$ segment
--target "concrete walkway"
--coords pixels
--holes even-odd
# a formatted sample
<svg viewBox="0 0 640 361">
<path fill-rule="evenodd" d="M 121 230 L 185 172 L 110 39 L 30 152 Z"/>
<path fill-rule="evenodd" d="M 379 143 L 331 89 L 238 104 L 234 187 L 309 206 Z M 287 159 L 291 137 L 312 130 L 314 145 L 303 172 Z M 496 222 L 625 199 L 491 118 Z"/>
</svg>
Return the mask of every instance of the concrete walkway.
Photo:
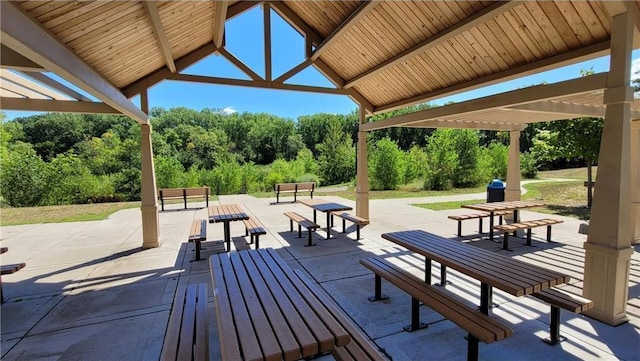
<svg viewBox="0 0 640 361">
<path fill-rule="evenodd" d="M 162 247 L 141 251 L 141 219 L 139 209 L 122 210 L 103 221 L 1 227 L 1 245 L 10 250 L 2 256 L 2 263 L 27 262 L 27 268 L 2 278 L 6 301 L 1 308 L 1 360 L 158 360 L 175 290 L 180 283 L 211 282 L 207 261 L 193 262 L 193 245 L 185 242 L 192 219 L 207 217 L 205 208 L 181 209 L 178 203 L 160 215 Z M 366 298 L 373 293 L 373 275 L 357 263 L 359 259 L 374 255 L 400 258 L 412 272 L 422 272 L 423 260 L 402 248 L 380 238 L 383 232 L 411 229 L 421 229 L 520 259 L 566 272 L 572 277 L 572 286 L 580 291 L 584 260 L 583 244 L 587 236 L 578 233 L 580 221 L 562 217 L 566 222 L 553 228 L 554 243 L 544 243 L 544 228 L 534 232 L 534 247 L 525 247 L 519 239 L 512 240 L 513 252 L 499 250 L 499 245 L 477 235 L 477 221 L 463 222 L 463 239 L 456 239 L 456 222 L 447 219 L 447 215 L 465 211 L 459 209 L 438 212 L 411 206 L 426 200 L 374 200 L 370 202 L 371 224 L 362 230 L 363 240 L 353 241 L 356 232 L 340 235 L 341 226 L 334 228 L 335 239 L 323 240 L 324 230 L 313 235 L 317 247 L 303 247 L 307 239 L 297 239 L 281 212 L 290 211 L 311 215 L 311 210 L 303 205 L 291 203 L 274 204 L 275 199 L 258 199 L 245 195 L 219 197 L 221 203 L 238 203 L 267 227 L 269 233 L 261 238 L 261 248 L 275 247 L 292 267 L 302 269 L 327 292 L 375 343 L 394 360 L 466 360 L 465 332 L 426 307 L 421 308 L 421 317 L 430 327 L 411 333 L 402 332 L 402 326 L 410 321 L 410 298 L 389 285 L 384 289 L 391 299 L 371 304 Z M 632 260 L 627 313 L 631 321 L 618 327 L 611 327 L 584 316 L 562 312 L 562 332 L 569 339 L 553 348 L 539 341 L 548 335 L 549 307 L 530 297 L 516 298 L 495 290 L 493 315 L 512 325 L 514 336 L 498 343 L 480 346 L 480 358 L 484 360 L 640 360 L 640 256 L 637 245 Z M 479 283 L 450 270 L 448 289 L 478 305 Z M 211 360 L 220 359 L 216 319 L 211 296 L 209 311 Z M 223 231 L 220 224 L 210 224 L 203 257 L 219 249 Z M 235 248 L 246 247 L 243 225 L 239 222 L 231 225 Z M 531 219 L 549 216 L 523 211 L 522 219 Z M 354 206 L 354 202 L 336 197 L 322 198 Z M 434 283 L 439 273 L 434 263 Z M 318 220 L 324 227 L 324 217 Z"/>
</svg>

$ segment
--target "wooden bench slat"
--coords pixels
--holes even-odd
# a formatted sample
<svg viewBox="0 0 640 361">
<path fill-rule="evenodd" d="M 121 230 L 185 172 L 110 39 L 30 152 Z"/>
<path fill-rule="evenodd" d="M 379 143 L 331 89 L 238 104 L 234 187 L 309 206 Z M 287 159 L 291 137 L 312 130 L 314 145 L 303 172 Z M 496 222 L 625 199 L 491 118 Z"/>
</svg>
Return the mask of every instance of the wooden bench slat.
<svg viewBox="0 0 640 361">
<path fill-rule="evenodd" d="M 558 224 L 563 222 L 562 220 L 552 219 L 541 219 L 537 220 L 533 220 L 520 222 L 516 223 L 499 225 L 494 226 L 494 229 L 501 231 L 507 232 L 511 232 L 519 230 L 550 225 Z"/>
<path fill-rule="evenodd" d="M 5 265 L 1 265 L 0 268 L 0 275 L 3 275 L 12 274 L 18 271 L 26 266 L 26 263 L 21 263 L 11 264 Z"/>
<path fill-rule="evenodd" d="M 310 192 L 311 199 L 313 198 L 313 194 L 315 187 L 315 182 L 304 182 L 302 183 L 282 183 L 274 185 L 274 190 L 277 198 L 276 203 L 279 203 L 279 199 L 280 193 L 294 193 L 294 203 L 296 200 L 297 194 L 300 192 Z"/>
<path fill-rule="evenodd" d="M 580 313 L 593 308 L 593 301 L 578 295 L 568 292 L 556 287 L 548 289 L 532 294 L 532 296 L 553 305 L 557 306 L 574 313 Z"/>
<path fill-rule="evenodd" d="M 208 329 L 209 327 L 207 315 L 208 302 L 207 288 L 206 284 L 198 284 L 198 289 L 197 293 L 198 301 L 196 312 L 196 343 L 194 353 L 194 359 L 199 360 L 209 360 L 209 348 Z"/>
<path fill-rule="evenodd" d="M 203 283 L 201 284 L 190 284 L 186 286 L 179 286 L 174 297 L 174 301 L 169 318 L 161 355 L 161 361 L 186 361 L 209 360 L 207 305 L 207 285 Z"/>
<path fill-rule="evenodd" d="M 179 340 L 177 360 L 191 360 L 193 351 L 194 330 L 196 307 L 196 291 L 194 287 L 187 287 L 184 307 L 182 317 L 182 323 L 180 329 L 180 335 Z"/>
<path fill-rule="evenodd" d="M 227 360 L 241 360 L 240 348 L 238 341 L 237 331 L 243 324 L 235 324 L 232 316 L 231 300 L 232 288 L 225 284 L 225 280 L 222 269 L 223 266 L 219 257 L 211 257 L 210 262 L 211 272 L 214 290 L 213 289 L 214 298 L 216 305 L 216 317 L 219 335 L 222 359 Z M 243 331 L 243 336 L 249 339 L 258 347 L 255 334 L 251 328 Z M 245 353 L 245 356 L 255 355 L 257 354 L 253 349 L 250 354 Z M 235 325 L 237 327 L 227 327 L 224 325 Z M 224 286 L 226 292 L 219 289 Z M 237 317 L 242 318 L 239 314 Z"/>
</svg>

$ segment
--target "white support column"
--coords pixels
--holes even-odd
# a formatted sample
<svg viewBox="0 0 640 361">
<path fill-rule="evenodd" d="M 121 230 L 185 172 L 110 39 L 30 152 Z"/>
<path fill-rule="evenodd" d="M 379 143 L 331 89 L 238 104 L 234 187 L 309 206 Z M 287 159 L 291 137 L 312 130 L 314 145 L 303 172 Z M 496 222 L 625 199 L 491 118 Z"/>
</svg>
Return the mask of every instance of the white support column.
<svg viewBox="0 0 640 361">
<path fill-rule="evenodd" d="M 520 157 L 520 130 L 512 130 L 510 133 L 509 155 L 507 173 L 507 179 L 505 193 L 505 201 L 516 201 L 521 199 L 521 180 Z"/>
<path fill-rule="evenodd" d="M 159 223 L 156 185 L 152 146 L 151 131 L 151 127 L 150 122 L 146 124 L 141 124 L 141 157 L 142 163 L 141 196 L 142 230 L 143 232 L 143 249 L 160 247 L 159 234 Z M 144 112 L 148 114 L 148 104 L 147 91 L 146 89 L 140 93 L 141 99 L 141 107 Z"/>
<path fill-rule="evenodd" d="M 367 146 L 367 131 L 358 131 L 357 156 L 356 194 L 356 214 L 357 216 L 369 219 L 369 190 L 368 169 Z M 362 125 L 366 122 L 366 111 L 362 105 L 360 105 L 359 112 L 359 124 Z"/>
<path fill-rule="evenodd" d="M 632 3 L 628 11 L 613 16 L 611 42 L 611 51 L 610 66 L 604 98 L 606 109 L 598 163 L 598 175 L 591 212 L 587 241 L 584 245 L 585 251 L 584 284 L 583 292 L 584 296 L 594 301 L 594 308 L 586 312 L 589 316 L 614 326 L 628 321 L 626 310 L 630 264 L 630 258 L 634 251 L 631 245 L 631 174 L 629 169 L 631 164 L 630 149 L 630 104 L 633 100 L 633 90 L 630 86 L 631 53 L 634 31 L 635 7 Z"/>
<path fill-rule="evenodd" d="M 632 233 L 632 244 L 640 244 L 640 119 L 636 119 L 631 122 L 631 168 L 631 219 L 633 232 Z"/>
</svg>

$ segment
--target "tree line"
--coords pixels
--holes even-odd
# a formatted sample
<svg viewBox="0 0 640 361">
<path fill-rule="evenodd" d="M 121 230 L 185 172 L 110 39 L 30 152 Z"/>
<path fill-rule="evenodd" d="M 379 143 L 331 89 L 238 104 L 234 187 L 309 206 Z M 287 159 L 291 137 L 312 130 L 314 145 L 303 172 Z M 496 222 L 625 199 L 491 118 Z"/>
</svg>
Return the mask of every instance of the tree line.
<svg viewBox="0 0 640 361">
<path fill-rule="evenodd" d="M 302 116 L 295 120 L 262 113 L 239 113 L 227 114 L 217 109 L 155 108 L 150 111 L 157 188 L 208 186 L 217 194 L 271 191 L 275 183 L 309 181 L 323 185 L 353 182 L 355 177 L 358 118 L 356 111 L 346 115 L 320 114 Z M 139 200 L 141 171 L 139 125 L 126 116 L 51 113 L 7 120 L 0 112 L 0 158 L 2 165 L 0 176 L 0 195 L 4 206 L 27 206 Z M 506 179 L 508 132 L 452 129 L 390 128 L 367 133 L 369 176 L 372 189 L 394 189 L 407 184 L 416 189 L 447 189 L 453 187 L 473 187 L 497 178 Z M 598 117 L 529 125 L 521 134 L 521 164 L 524 177 L 535 177 L 537 170 L 592 164 L 596 161 L 602 122 Z M 432 107 L 426 103 L 373 117 L 372 121 Z"/>
</svg>

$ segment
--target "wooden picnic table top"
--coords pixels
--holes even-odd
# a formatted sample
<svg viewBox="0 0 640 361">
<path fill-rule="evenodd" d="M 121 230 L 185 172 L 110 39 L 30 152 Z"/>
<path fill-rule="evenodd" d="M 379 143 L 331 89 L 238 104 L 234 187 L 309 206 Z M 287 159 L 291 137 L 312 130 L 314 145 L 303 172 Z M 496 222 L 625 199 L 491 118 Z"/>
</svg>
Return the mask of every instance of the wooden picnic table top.
<svg viewBox="0 0 640 361">
<path fill-rule="evenodd" d="M 506 201 L 502 202 L 495 202 L 474 204 L 462 205 L 463 208 L 473 209 L 476 210 L 490 212 L 505 211 L 516 210 L 541 206 L 545 206 L 545 203 L 537 201 Z"/>
<path fill-rule="evenodd" d="M 210 223 L 225 222 L 244 220 L 249 218 L 248 214 L 237 204 L 225 204 L 221 205 L 216 205 L 208 207 L 209 221 Z"/>
<path fill-rule="evenodd" d="M 561 284 L 569 282 L 570 276 L 498 254 L 493 252 L 439 236 L 420 230 L 411 230 L 381 234 L 383 238 L 403 246 L 412 251 L 422 255 L 445 266 L 449 267 L 478 280 L 483 283 L 501 290 L 518 297 L 534 293 Z"/>
<path fill-rule="evenodd" d="M 209 258 L 214 290 L 216 314 L 223 360 L 296 360 L 334 349 L 350 342 L 351 338 L 334 315 L 337 311 L 330 305 L 322 301 L 322 295 L 315 285 L 302 279 L 303 275 L 296 274 L 273 249 L 259 249 L 213 255 Z"/>
<path fill-rule="evenodd" d="M 315 210 L 320 211 L 326 213 L 330 212 L 341 211 L 352 210 L 353 208 L 349 206 L 316 198 L 317 199 L 310 199 L 300 200 L 299 202 L 312 208 Z"/>
</svg>

